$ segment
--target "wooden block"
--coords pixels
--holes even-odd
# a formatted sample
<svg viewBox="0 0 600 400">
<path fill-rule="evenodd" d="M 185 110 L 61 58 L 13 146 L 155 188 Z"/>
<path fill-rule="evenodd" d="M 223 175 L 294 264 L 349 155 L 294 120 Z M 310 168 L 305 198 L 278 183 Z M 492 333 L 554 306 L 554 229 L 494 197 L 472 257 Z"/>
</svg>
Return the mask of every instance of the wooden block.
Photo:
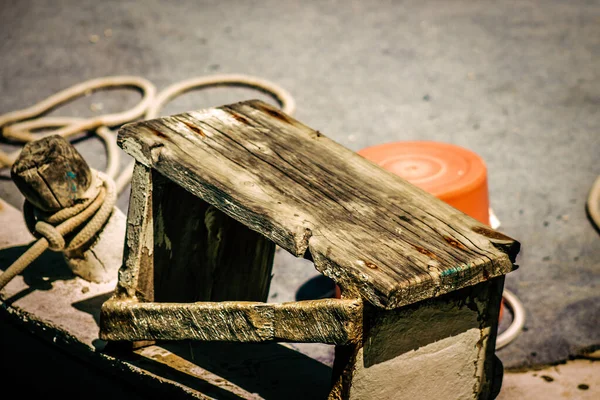
<svg viewBox="0 0 600 400">
<path fill-rule="evenodd" d="M 43 211 L 53 212 L 72 206 L 82 199 L 92 182 L 92 173 L 86 161 L 68 141 L 61 136 L 53 135 L 26 144 L 11 169 L 11 178 L 18 188 L 31 203 Z"/>
<path fill-rule="evenodd" d="M 502 368 L 495 358 L 495 342 L 504 276 L 491 280 L 438 297 L 395 310 L 385 310 L 365 307 L 363 340 L 355 344 L 337 347 L 334 369 L 335 384 L 329 396 L 329 400 L 348 399 L 352 400 L 377 399 L 411 400 L 416 399 L 493 399 L 497 395 L 501 382 L 494 381 L 496 368 Z"/>
</svg>

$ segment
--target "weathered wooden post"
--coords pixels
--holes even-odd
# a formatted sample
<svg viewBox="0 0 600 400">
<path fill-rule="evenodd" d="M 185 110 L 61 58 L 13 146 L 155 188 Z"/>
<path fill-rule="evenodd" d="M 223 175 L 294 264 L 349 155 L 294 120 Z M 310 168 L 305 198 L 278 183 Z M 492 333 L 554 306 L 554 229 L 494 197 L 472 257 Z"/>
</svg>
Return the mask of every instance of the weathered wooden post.
<svg viewBox="0 0 600 400">
<path fill-rule="evenodd" d="M 26 219 L 36 213 L 42 219 L 63 210 L 76 207 L 92 200 L 98 195 L 102 182 L 97 176 L 98 172 L 91 169 L 83 158 L 67 140 L 56 134 L 26 144 L 11 169 L 12 180 L 36 211 L 25 210 Z M 114 206 L 112 212 L 99 231 L 79 247 L 64 251 L 65 261 L 75 275 L 92 282 L 106 282 L 116 279 L 121 262 L 125 227 L 125 215 Z M 36 220 L 27 221 L 33 232 Z M 79 232 L 73 231 L 71 237 Z"/>
<path fill-rule="evenodd" d="M 126 248 L 116 294 L 102 306 L 100 338 L 111 341 L 180 340 L 259 342 L 319 342 L 337 345 L 330 399 L 489 398 L 499 307 L 505 274 L 513 270 L 520 243 L 493 230 L 261 101 L 252 101 L 126 125 L 119 132 L 119 145 L 137 160 L 128 219 Z M 312 259 L 316 268 L 343 288 L 342 298 L 277 304 L 265 303 L 274 243 L 298 257 Z"/>
</svg>

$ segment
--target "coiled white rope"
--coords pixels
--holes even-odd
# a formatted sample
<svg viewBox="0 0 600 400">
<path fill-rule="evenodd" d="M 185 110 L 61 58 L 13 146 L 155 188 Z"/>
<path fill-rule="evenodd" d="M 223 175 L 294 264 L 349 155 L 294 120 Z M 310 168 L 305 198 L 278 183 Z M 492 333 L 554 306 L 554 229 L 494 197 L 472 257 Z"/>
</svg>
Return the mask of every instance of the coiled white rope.
<svg viewBox="0 0 600 400">
<path fill-rule="evenodd" d="M 18 125 L 6 126 L 11 124 L 39 116 L 77 97 L 83 96 L 93 91 L 110 87 L 133 87 L 141 89 L 144 95 L 142 99 L 135 107 L 122 112 L 102 115 L 82 120 L 78 123 L 69 125 L 53 133 L 66 137 L 85 130 L 90 130 L 102 126 L 112 127 L 131 121 L 143 115 L 156 95 L 156 87 L 146 79 L 136 76 L 114 76 L 94 79 L 80 83 L 59 92 L 28 108 L 5 114 L 0 117 L 0 127 L 3 127 L 3 135 L 8 138 L 18 139 L 29 142 L 32 138 L 28 134 L 23 135 Z"/>
<path fill-rule="evenodd" d="M 598 176 L 592 185 L 588 197 L 586 201 L 586 207 L 589 216 L 596 229 L 600 230 L 600 176 Z"/>
<path fill-rule="evenodd" d="M 5 138 L 22 143 L 33 141 L 48 135 L 59 135 L 66 138 L 91 130 L 96 130 L 97 135 L 103 140 L 107 151 L 107 165 L 106 174 L 112 179 L 118 179 L 117 175 L 119 164 L 119 152 L 113 135 L 109 128 L 118 126 L 144 116 L 147 110 L 156 96 L 156 87 L 146 79 L 135 76 L 115 76 L 95 79 L 83 82 L 61 91 L 28 108 L 8 113 L 0 116 L 0 127 Z M 140 102 L 132 108 L 122 112 L 102 115 L 89 118 L 51 117 L 31 119 L 46 113 L 64 103 L 92 92 L 111 87 L 131 87 L 140 90 L 143 96 Z M 0 168 L 10 167 L 20 154 L 20 149 L 10 154 L 0 151 Z M 59 128 L 47 134 L 33 134 L 33 130 L 39 130 L 44 128 Z"/>
<path fill-rule="evenodd" d="M 513 319 L 509 327 L 498 335 L 496 341 L 496 350 L 500 349 L 504 347 L 514 340 L 521 332 L 524 326 L 526 313 L 521 301 L 510 291 L 507 289 L 503 289 L 503 299 L 511 310 L 513 315 Z"/>
</svg>

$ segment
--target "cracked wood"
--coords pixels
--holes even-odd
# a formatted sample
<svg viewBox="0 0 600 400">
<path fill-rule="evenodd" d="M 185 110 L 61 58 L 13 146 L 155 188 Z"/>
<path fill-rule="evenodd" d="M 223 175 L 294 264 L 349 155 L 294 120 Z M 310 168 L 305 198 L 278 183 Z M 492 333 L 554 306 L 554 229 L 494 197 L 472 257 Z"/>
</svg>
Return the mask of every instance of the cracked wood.
<svg viewBox="0 0 600 400">
<path fill-rule="evenodd" d="M 139 162 L 158 171 L 190 192 L 297 256 L 311 258 L 320 272 L 334 280 L 343 290 L 343 297 L 361 297 L 378 307 L 391 309 L 453 291 L 512 271 L 519 248 L 518 242 L 482 224 L 394 174 L 389 172 L 271 106 L 256 100 L 125 125 L 118 133 L 118 144 Z"/>
<path fill-rule="evenodd" d="M 72 206 L 78 201 L 82 201 L 84 194 L 92 182 L 92 173 L 87 163 L 77 150 L 63 137 L 57 135 L 53 135 L 26 144 L 11 169 L 11 177 L 13 181 L 29 202 L 44 211 L 53 212 Z"/>
</svg>

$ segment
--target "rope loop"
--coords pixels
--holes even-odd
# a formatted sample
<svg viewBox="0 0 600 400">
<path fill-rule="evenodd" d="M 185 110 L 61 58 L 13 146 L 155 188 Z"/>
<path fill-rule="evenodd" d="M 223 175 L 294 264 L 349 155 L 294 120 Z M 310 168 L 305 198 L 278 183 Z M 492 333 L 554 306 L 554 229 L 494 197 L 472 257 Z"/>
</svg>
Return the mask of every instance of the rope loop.
<svg viewBox="0 0 600 400">
<path fill-rule="evenodd" d="M 17 142 L 26 143 L 40 138 L 45 135 L 33 135 L 32 131 L 44 128 L 59 128 L 52 131 L 51 135 L 59 135 L 66 138 L 76 134 L 104 127 L 117 126 L 134 120 L 145 115 L 156 95 L 156 87 L 149 81 L 139 76 L 110 76 L 90 80 L 80 83 L 59 92 L 28 108 L 8 113 L 0 116 L 1 135 L 6 138 Z M 141 91 L 143 96 L 140 102 L 129 110 L 87 118 L 55 117 L 47 117 L 30 120 L 48 112 L 64 103 L 95 91 L 112 87 L 128 87 L 135 88 Z M 17 151 L 11 154 L 0 152 L 0 167 L 11 167 L 21 151 Z"/>
<path fill-rule="evenodd" d="M 64 208 L 48 216 L 43 216 L 44 214 L 25 199 L 24 212 L 24 217 L 30 231 L 34 236 L 46 239 L 50 250 L 57 251 L 68 251 L 78 249 L 91 240 L 102 228 L 109 218 L 116 201 L 116 193 L 114 181 L 104 173 L 92 170 L 102 184 L 96 195 L 84 202 L 70 207 Z M 81 227 L 80 231 L 67 243 L 63 237 Z"/>
<path fill-rule="evenodd" d="M 57 252 L 62 251 L 65 247 L 65 241 L 63 237 L 54 226 L 46 222 L 42 221 L 38 221 L 35 226 L 35 231 L 47 240 L 49 244 L 48 246 L 50 250 Z"/>
</svg>

